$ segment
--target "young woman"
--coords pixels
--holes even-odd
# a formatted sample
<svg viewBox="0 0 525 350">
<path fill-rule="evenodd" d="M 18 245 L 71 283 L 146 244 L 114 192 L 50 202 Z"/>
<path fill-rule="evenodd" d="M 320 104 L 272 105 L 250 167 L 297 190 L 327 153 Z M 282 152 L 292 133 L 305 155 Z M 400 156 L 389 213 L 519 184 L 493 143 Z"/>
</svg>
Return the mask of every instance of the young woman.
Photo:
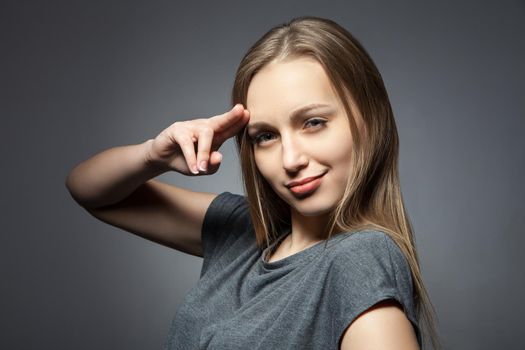
<svg viewBox="0 0 525 350">
<path fill-rule="evenodd" d="M 274 27 L 255 43 L 242 59 L 234 82 L 231 111 L 213 117 L 175 122 L 154 138 L 140 144 L 113 148 L 100 153 L 78 165 L 69 173 L 66 184 L 74 199 L 98 219 L 153 241 L 204 259 L 200 279 L 177 310 L 165 345 L 166 349 L 415 349 L 422 348 L 428 334 L 434 348 L 440 348 L 432 307 L 421 277 L 413 233 L 402 199 L 398 175 L 398 138 L 393 114 L 380 73 L 363 47 L 349 32 L 331 20 L 310 16 L 296 18 L 285 24 Z M 217 171 L 221 162 L 220 146 L 230 137 L 236 137 L 246 196 L 224 192 L 218 194 L 190 191 L 152 179 L 168 170 L 189 176 L 210 175 Z"/>
</svg>

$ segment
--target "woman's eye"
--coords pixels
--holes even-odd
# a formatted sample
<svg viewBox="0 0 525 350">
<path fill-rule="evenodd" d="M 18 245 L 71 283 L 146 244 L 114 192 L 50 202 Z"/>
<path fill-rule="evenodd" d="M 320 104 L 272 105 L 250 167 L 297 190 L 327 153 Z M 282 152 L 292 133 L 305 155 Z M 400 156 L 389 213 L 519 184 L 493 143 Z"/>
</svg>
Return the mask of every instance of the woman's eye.
<svg viewBox="0 0 525 350">
<path fill-rule="evenodd" d="M 258 145 L 267 141 L 271 140 L 272 136 L 273 136 L 272 133 L 266 132 L 261 132 L 261 133 L 255 135 L 255 136 L 251 137 L 252 143 L 256 144 Z M 306 121 L 305 125 L 311 124 L 313 128 L 318 128 L 316 127 L 324 126 L 325 123 L 326 125 L 326 120 L 315 118 L 313 118 Z"/>
<path fill-rule="evenodd" d="M 253 137 L 252 139 L 253 143 L 258 144 L 259 144 L 269 139 L 265 139 L 265 136 L 271 136 L 271 134 L 267 132 L 263 132 L 263 133 L 258 134 Z"/>
<path fill-rule="evenodd" d="M 307 123 L 304 124 L 312 123 L 313 121 L 314 125 L 315 126 L 322 125 L 326 123 L 326 121 L 322 119 L 311 119 L 305 122 Z"/>
</svg>

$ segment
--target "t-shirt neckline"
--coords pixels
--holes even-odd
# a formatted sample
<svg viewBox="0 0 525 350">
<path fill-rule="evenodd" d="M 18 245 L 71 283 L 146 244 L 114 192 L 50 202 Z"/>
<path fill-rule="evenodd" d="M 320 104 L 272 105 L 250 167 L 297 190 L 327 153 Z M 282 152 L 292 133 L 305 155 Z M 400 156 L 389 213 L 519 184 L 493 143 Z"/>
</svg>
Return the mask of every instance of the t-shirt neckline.
<svg viewBox="0 0 525 350">
<path fill-rule="evenodd" d="M 294 254 L 288 256 L 284 258 L 272 262 L 268 262 L 267 257 L 268 253 L 274 249 L 278 243 L 279 243 L 283 240 L 291 233 L 291 229 L 288 229 L 277 238 L 271 245 L 264 249 L 259 259 L 259 262 L 262 266 L 264 270 L 270 271 L 282 268 L 288 267 L 295 266 L 304 261 L 313 257 L 323 249 L 326 242 L 330 241 L 339 236 L 345 236 L 342 233 L 334 235 L 327 240 L 323 240 Z"/>
</svg>

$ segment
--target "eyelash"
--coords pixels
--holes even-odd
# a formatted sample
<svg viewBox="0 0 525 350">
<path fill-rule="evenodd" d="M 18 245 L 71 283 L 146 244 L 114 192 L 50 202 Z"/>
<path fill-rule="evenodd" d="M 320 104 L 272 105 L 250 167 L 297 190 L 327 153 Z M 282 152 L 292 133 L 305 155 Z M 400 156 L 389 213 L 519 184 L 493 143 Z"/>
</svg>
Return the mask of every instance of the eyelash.
<svg viewBox="0 0 525 350">
<path fill-rule="evenodd" d="M 251 137 L 252 143 L 257 144 L 257 145 L 261 143 L 260 139 L 261 135 L 271 134 L 268 132 L 261 132 Z M 304 123 L 306 124 L 310 122 L 320 122 L 318 125 L 314 126 L 314 128 L 318 126 L 324 126 L 324 123 L 325 125 L 327 121 L 322 119 L 314 118 L 308 120 Z"/>
</svg>

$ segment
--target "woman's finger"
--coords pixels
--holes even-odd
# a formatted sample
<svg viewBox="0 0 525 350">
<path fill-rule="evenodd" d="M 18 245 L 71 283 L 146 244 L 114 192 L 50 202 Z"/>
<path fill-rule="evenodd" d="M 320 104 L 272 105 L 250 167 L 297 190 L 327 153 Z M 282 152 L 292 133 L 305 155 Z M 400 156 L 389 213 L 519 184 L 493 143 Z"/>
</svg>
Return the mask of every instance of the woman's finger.
<svg viewBox="0 0 525 350">
<path fill-rule="evenodd" d="M 210 153 L 214 132 L 212 128 L 208 126 L 203 126 L 205 127 L 200 128 L 198 136 L 198 143 L 197 164 L 200 171 L 206 171 L 207 169 L 210 157 Z"/>
<path fill-rule="evenodd" d="M 212 153 L 211 151 L 207 172 L 209 174 L 213 174 L 217 171 L 220 166 L 222 159 L 222 154 L 221 154 L 217 151 L 213 151 Z"/>
<path fill-rule="evenodd" d="M 196 159 L 194 141 L 196 137 L 192 135 L 191 136 L 189 130 L 184 132 L 180 132 L 174 133 L 174 137 L 182 151 L 189 169 L 192 173 L 197 174 L 199 173 L 196 163 Z"/>
<path fill-rule="evenodd" d="M 244 112 L 244 108 L 242 104 L 236 104 L 231 110 L 223 114 L 212 117 L 209 119 L 213 128 L 215 133 L 220 133 L 224 134 L 224 140 L 234 135 L 236 133 L 231 133 L 232 126 L 239 122 L 243 120 Z"/>
</svg>

